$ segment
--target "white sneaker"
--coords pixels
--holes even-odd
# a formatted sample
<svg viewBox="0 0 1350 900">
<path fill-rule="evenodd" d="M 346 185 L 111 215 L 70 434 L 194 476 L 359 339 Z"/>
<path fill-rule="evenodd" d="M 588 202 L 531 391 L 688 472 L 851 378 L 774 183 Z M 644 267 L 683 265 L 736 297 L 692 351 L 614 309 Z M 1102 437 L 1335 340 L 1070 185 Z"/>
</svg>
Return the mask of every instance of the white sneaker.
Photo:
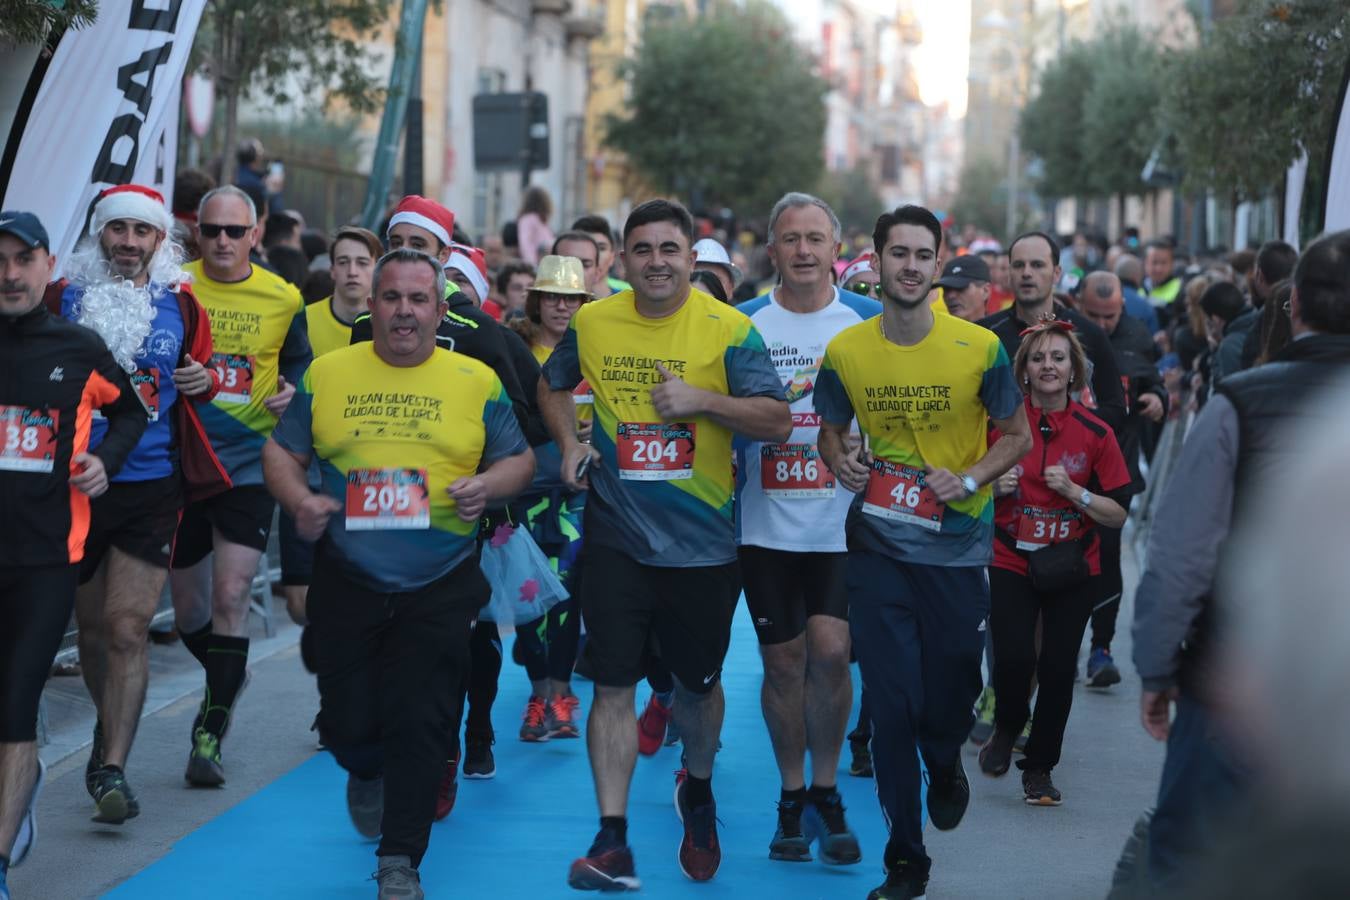
<svg viewBox="0 0 1350 900">
<path fill-rule="evenodd" d="M 46 766 L 39 756 L 38 761 L 39 771 L 25 814 L 19 825 L 10 859 L 10 867 L 17 867 L 26 859 L 36 841 L 37 832 L 36 815 L 36 804 L 45 776 Z"/>
</svg>

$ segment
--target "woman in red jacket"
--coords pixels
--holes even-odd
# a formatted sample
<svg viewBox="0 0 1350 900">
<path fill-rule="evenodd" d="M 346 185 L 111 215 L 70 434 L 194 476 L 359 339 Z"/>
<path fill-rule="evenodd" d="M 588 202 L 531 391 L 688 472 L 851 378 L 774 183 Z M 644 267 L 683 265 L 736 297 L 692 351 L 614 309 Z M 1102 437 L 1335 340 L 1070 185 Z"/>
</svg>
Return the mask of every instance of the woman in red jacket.
<svg viewBox="0 0 1350 900">
<path fill-rule="evenodd" d="M 1009 770 L 1014 742 L 1026 723 L 1033 675 L 1039 684 L 1032 730 L 1024 759 L 1019 762 L 1027 804 L 1058 807 L 1062 799 L 1049 774 L 1058 761 L 1071 704 L 1078 652 L 1095 596 L 1092 580 L 1100 576 L 1099 541 L 1095 526 L 1120 527 L 1127 516 L 1123 503 L 1131 479 L 1111 429 L 1070 396 L 1088 381 L 1087 359 L 1070 323 L 1051 319 L 1026 330 L 1014 361 L 1015 376 L 1023 386 L 1033 437 L 1033 449 L 1018 465 L 995 481 L 995 559 L 989 571 L 991 594 L 990 624 L 994 659 L 993 684 L 997 699 L 994 734 L 979 755 L 981 770 L 996 778 Z"/>
</svg>

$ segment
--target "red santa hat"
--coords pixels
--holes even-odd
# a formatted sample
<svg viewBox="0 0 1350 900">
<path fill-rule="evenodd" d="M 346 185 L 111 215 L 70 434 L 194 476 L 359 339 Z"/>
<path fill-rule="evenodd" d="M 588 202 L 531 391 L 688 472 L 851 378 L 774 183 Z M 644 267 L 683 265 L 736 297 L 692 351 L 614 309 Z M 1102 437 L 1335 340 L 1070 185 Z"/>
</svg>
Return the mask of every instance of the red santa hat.
<svg viewBox="0 0 1350 900">
<path fill-rule="evenodd" d="M 407 223 L 425 229 L 440 239 L 441 243 L 448 246 L 452 243 L 451 235 L 453 231 L 454 221 L 453 213 L 440 204 L 419 195 L 408 195 L 401 200 L 389 222 L 387 234 L 396 224 Z"/>
<path fill-rule="evenodd" d="M 109 222 L 124 219 L 141 222 L 167 233 L 173 227 L 173 219 L 160 193 L 152 188 L 134 183 L 109 188 L 100 193 L 90 220 L 89 234 L 96 237 Z"/>
<path fill-rule="evenodd" d="M 846 288 L 849 282 L 860 273 L 868 271 L 877 271 L 874 262 L 874 256 L 870 253 L 864 253 L 852 261 L 842 272 L 839 279 L 839 284 Z"/>
<path fill-rule="evenodd" d="M 489 295 L 489 283 L 484 251 L 478 248 L 459 244 L 451 244 L 451 254 L 444 267 L 447 270 L 453 269 L 463 273 L 478 292 L 480 303 L 487 300 Z"/>
</svg>

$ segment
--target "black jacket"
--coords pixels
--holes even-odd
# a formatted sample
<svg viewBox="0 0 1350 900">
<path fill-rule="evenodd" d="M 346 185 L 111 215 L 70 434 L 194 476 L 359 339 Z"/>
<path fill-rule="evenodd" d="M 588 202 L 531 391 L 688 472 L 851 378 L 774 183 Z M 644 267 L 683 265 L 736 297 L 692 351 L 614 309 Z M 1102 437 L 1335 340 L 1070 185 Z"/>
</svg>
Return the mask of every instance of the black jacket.
<svg viewBox="0 0 1350 900">
<path fill-rule="evenodd" d="M 1145 394 L 1153 394 L 1161 400 L 1165 417 L 1168 409 L 1169 394 L 1156 365 L 1158 349 L 1146 325 L 1134 318 L 1122 315 L 1114 331 L 1107 335 L 1121 376 L 1127 400 L 1127 417 L 1123 428 L 1116 433 L 1131 476 L 1131 494 L 1143 492 L 1146 485 L 1139 466 L 1139 459 L 1142 434 L 1149 422 L 1140 415 L 1137 409 L 1140 397 Z"/>
<path fill-rule="evenodd" d="M 109 478 L 117 473 L 147 427 L 147 414 L 129 380 L 96 332 L 52 316 L 45 305 L 19 317 L 0 316 L 0 511 L 0 567 L 67 565 L 82 560 L 89 523 L 89 497 L 69 485 L 73 457 L 88 451 L 90 417 L 94 408 L 102 409 L 109 425 L 104 440 L 93 454 L 101 460 Z"/>
</svg>

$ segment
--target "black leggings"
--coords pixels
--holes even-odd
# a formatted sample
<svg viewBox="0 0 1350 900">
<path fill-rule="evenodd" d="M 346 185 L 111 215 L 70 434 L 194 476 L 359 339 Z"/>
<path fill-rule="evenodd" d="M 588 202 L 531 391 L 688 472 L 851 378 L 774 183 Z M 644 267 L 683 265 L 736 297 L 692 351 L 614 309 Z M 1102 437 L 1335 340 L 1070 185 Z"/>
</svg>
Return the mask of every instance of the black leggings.
<svg viewBox="0 0 1350 900">
<path fill-rule="evenodd" d="M 494 734 L 490 716 L 498 691 L 499 676 L 502 666 L 502 643 L 496 622 L 479 619 L 471 632 L 469 649 L 470 663 L 468 671 L 461 674 L 455 688 L 455 707 L 448 751 L 448 759 L 458 759 L 460 755 L 460 727 L 464 720 L 466 701 L 468 710 L 467 731 L 487 736 Z"/>
<path fill-rule="evenodd" d="M 1036 706 L 1025 758 L 1017 764 L 1020 768 L 1051 769 L 1059 761 L 1064 732 L 1071 707 L 1077 655 L 1095 599 L 1101 594 L 1098 576 L 1064 592 L 1048 593 L 1036 591 L 1028 577 L 992 566 L 989 571 L 991 594 L 990 624 L 994 655 L 993 682 L 997 699 L 995 717 L 997 730 L 1007 735 L 1019 735 L 1028 719 L 1032 675 L 1038 679 Z M 1037 618 L 1042 621 L 1042 640 L 1039 658 L 1035 648 Z"/>
<path fill-rule="evenodd" d="M 0 568 L 0 743 L 28 743 L 36 740 L 36 726 L 41 694 L 72 613 L 78 578 L 78 565 Z"/>
<path fill-rule="evenodd" d="M 1113 529 L 1098 525 L 1097 530 L 1100 537 L 1100 554 L 1101 576 L 1093 580 L 1098 588 L 1091 617 L 1092 634 L 1091 645 L 1093 649 L 1100 648 L 1109 649 L 1115 634 L 1116 622 L 1119 611 L 1123 589 L 1123 579 L 1121 567 L 1122 537 L 1121 529 Z M 1128 501 L 1124 505 L 1128 510 Z"/>
<path fill-rule="evenodd" d="M 572 596 L 556 605 L 544 616 L 518 627 L 516 632 L 528 678 L 533 682 L 549 679 L 565 683 L 570 682 L 576 661 L 580 634 L 581 618 L 577 611 L 577 601 L 580 579 L 574 576 L 569 589 Z"/>
</svg>

